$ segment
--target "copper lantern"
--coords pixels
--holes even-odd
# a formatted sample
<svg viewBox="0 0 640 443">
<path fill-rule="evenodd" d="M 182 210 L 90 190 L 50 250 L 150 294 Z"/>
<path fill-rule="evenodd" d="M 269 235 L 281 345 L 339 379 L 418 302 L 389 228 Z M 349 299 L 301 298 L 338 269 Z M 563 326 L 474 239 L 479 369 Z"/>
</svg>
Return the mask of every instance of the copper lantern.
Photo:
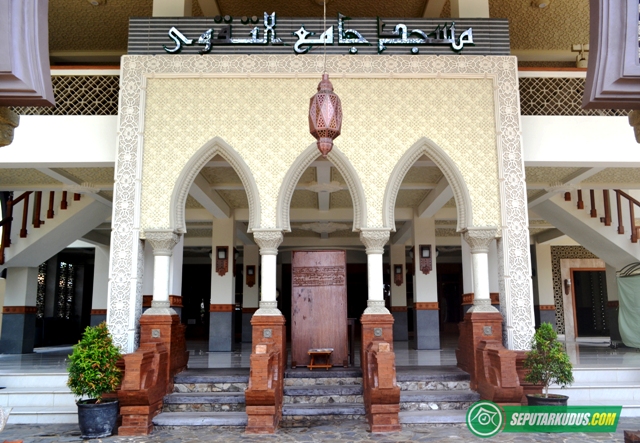
<svg viewBox="0 0 640 443">
<path fill-rule="evenodd" d="M 322 80 L 318 86 L 318 92 L 310 99 L 309 120 L 310 133 L 318 140 L 317 145 L 323 157 L 326 157 L 333 147 L 333 140 L 340 135 L 342 120 L 342 112 L 340 99 L 333 91 L 333 87 L 330 81 L 327 73 L 323 73 Z"/>
</svg>

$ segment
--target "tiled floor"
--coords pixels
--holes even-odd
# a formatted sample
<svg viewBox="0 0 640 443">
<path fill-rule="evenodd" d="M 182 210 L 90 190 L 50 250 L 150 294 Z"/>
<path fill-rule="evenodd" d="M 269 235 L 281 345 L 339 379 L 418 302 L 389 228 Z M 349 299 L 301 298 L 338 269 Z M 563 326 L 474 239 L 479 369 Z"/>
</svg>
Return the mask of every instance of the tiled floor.
<svg viewBox="0 0 640 443">
<path fill-rule="evenodd" d="M 576 343 L 567 343 L 567 350 L 573 363 L 576 368 L 640 368 L 640 351 L 632 348 L 621 347 L 614 349 L 602 344 Z M 57 348 L 39 348 L 33 354 L 15 355 L 0 355 L 0 373 L 15 372 L 43 373 L 65 371 L 68 363 L 68 356 L 71 352 L 71 347 L 59 347 Z M 207 352 L 207 341 L 188 341 L 187 346 L 190 353 L 189 364 L 191 368 L 225 367 L 248 368 L 251 349 L 250 343 L 238 343 L 234 352 Z M 454 337 L 443 337 L 441 350 L 414 350 L 412 342 L 395 342 L 396 366 L 441 365 L 456 365 L 455 348 L 458 340 Z M 359 347 L 356 343 L 355 362 L 359 367 Z"/>
</svg>

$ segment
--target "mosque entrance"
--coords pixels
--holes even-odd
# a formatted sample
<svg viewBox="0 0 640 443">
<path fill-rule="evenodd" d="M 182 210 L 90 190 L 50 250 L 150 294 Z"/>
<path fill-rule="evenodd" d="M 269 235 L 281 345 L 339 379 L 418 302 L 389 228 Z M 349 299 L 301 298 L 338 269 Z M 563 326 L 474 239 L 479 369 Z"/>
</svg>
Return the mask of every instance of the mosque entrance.
<svg viewBox="0 0 640 443">
<path fill-rule="evenodd" d="M 327 364 L 334 366 L 348 366 L 347 331 L 347 319 L 346 252 L 342 250 L 329 250 L 325 251 L 292 251 L 291 344 L 292 366 L 309 366 L 311 350 L 323 350 L 328 353 Z"/>
</svg>

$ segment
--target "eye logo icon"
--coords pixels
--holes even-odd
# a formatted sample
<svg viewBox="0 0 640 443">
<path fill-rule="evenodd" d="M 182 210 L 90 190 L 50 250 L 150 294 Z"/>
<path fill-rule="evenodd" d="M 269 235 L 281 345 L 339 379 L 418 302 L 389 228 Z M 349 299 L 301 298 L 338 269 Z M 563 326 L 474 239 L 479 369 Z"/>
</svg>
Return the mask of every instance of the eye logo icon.
<svg viewBox="0 0 640 443">
<path fill-rule="evenodd" d="M 467 426 L 472 433 L 477 436 L 483 438 L 491 437 L 499 433 L 502 429 L 504 422 L 502 411 L 498 405 L 489 401 L 481 401 L 473 404 L 467 412 L 466 419 Z"/>
</svg>

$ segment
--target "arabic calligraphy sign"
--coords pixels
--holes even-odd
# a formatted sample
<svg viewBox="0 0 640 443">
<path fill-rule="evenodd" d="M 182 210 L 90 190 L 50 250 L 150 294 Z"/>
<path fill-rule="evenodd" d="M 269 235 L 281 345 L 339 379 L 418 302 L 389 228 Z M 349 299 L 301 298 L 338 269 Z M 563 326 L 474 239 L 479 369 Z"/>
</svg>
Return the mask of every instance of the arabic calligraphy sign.
<svg viewBox="0 0 640 443">
<path fill-rule="evenodd" d="M 303 54 L 321 51 L 325 43 L 328 54 L 449 54 L 460 53 L 482 55 L 506 55 L 510 53 L 507 21 L 502 19 L 458 19 L 454 22 L 434 19 L 348 18 L 341 14 L 333 21 L 329 20 L 324 30 L 320 19 L 280 18 L 274 13 L 264 12 L 263 17 L 241 18 L 223 17 L 207 18 L 134 18 L 130 19 L 129 44 L 129 54 L 175 54 L 284 53 Z"/>
</svg>

